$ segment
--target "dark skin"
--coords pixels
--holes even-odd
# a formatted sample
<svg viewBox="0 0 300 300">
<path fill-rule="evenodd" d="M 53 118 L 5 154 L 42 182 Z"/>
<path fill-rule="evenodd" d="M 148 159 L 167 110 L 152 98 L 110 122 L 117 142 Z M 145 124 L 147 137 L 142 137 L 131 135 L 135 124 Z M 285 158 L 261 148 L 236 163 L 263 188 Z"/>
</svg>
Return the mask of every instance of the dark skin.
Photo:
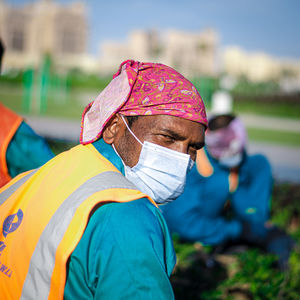
<svg viewBox="0 0 300 300">
<path fill-rule="evenodd" d="M 165 115 L 154 115 L 150 116 L 139 116 L 137 120 L 133 122 L 131 129 L 136 136 L 142 143 L 145 141 L 151 142 L 176 151 L 190 155 L 194 161 L 196 158 L 196 152 L 204 146 L 204 137 L 205 127 L 200 123 L 173 116 Z M 116 114 L 110 121 L 103 132 L 103 138 L 106 143 L 113 144 L 126 165 L 132 167 L 137 164 L 142 146 L 132 135 L 128 130 L 124 122 L 119 114 Z"/>
</svg>

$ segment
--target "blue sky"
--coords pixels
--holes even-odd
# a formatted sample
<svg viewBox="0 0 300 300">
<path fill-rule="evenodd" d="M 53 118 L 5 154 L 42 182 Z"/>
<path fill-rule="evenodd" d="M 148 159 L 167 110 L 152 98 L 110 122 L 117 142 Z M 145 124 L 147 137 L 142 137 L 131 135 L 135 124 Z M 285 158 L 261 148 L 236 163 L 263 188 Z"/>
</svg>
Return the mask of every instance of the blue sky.
<svg viewBox="0 0 300 300">
<path fill-rule="evenodd" d="M 191 0 L 84 0 L 88 7 L 90 39 L 89 49 L 92 53 L 97 54 L 99 42 L 107 40 L 125 41 L 130 30 L 140 28 L 161 30 L 174 29 L 185 30 L 194 32 L 199 31 L 207 27 L 213 28 L 218 32 L 220 40 L 220 46 L 237 45 L 248 51 L 262 51 L 274 56 L 300 59 L 300 0 Z M 33 0 L 6 0 L 7 3 L 18 4 L 33 2 Z M 56 2 L 65 3 L 73 2 L 73 0 L 56 0 Z"/>
</svg>

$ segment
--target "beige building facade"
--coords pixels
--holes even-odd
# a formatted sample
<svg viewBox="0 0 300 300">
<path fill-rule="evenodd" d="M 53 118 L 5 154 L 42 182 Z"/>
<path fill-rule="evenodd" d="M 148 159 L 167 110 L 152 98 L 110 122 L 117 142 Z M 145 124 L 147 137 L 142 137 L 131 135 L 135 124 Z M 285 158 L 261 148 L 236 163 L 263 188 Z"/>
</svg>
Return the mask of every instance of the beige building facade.
<svg viewBox="0 0 300 300">
<path fill-rule="evenodd" d="M 300 89 L 300 60 L 285 59 L 281 59 L 273 57 L 265 53 L 259 52 L 248 52 L 236 46 L 226 47 L 223 53 L 223 71 L 230 76 L 237 77 L 243 76 L 254 82 L 259 82 L 273 80 L 282 84 L 285 88 L 294 89 Z"/>
<path fill-rule="evenodd" d="M 94 63 L 87 53 L 87 39 L 88 31 L 86 6 L 81 2 L 75 2 L 65 5 L 60 4 L 52 0 L 40 0 L 26 4 L 15 6 L 11 5 L 6 1 L 0 0 L 0 35 L 5 47 L 5 52 L 3 64 L 3 69 L 23 69 L 29 67 L 35 67 L 39 66 L 45 54 L 49 54 L 52 58 L 57 68 L 66 69 L 74 68 L 89 69 Z"/>
<path fill-rule="evenodd" d="M 151 61 L 163 63 L 169 65 L 188 77 L 195 77 L 203 75 L 215 76 L 217 74 L 216 61 L 216 52 L 218 45 L 218 37 L 215 31 L 211 29 L 207 29 L 197 33 L 186 32 L 175 30 L 171 30 L 160 32 L 153 30 L 146 31 L 144 30 L 137 30 L 130 32 L 127 41 L 123 43 L 108 41 L 101 45 L 100 64 L 101 69 L 105 72 L 109 72 L 114 69 L 119 63 L 128 58 L 141 61 Z"/>
</svg>

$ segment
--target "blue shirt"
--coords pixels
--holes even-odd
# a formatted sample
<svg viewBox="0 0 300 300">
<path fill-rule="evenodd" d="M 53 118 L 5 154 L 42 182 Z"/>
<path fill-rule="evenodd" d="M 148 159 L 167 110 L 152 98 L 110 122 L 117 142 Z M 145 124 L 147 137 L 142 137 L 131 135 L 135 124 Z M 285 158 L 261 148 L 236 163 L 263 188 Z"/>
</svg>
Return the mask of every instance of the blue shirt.
<svg viewBox="0 0 300 300">
<path fill-rule="evenodd" d="M 149 202 L 145 197 L 128 203 L 112 203 L 103 205 L 93 214 L 81 239 L 71 256 L 69 264 L 67 281 L 65 286 L 64 299 L 99 299 L 103 300 L 122 299 L 174 299 L 173 293 L 169 278 L 176 261 L 172 240 L 165 221 L 159 209 Z M 111 146 L 107 144 L 102 139 L 93 143 L 96 149 L 124 174 L 123 163 Z"/>
<path fill-rule="evenodd" d="M 39 167 L 45 163 L 49 160 L 54 157 L 54 155 L 45 139 L 34 132 L 30 126 L 23 121 L 20 125 L 9 144 L 7 148 L 6 155 L 6 160 L 9 173 L 11 177 L 14 177 L 20 173 Z"/>
</svg>

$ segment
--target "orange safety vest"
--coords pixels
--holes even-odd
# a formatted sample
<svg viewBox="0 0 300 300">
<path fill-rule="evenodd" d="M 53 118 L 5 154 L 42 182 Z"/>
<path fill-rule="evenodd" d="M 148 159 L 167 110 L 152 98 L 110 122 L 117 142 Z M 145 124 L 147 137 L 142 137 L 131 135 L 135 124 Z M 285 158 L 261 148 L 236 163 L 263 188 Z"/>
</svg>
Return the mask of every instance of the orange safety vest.
<svg viewBox="0 0 300 300">
<path fill-rule="evenodd" d="M 0 187 L 7 183 L 7 182 L 11 180 L 11 176 L 9 175 L 6 158 L 6 154 L 7 148 L 11 140 L 16 132 L 22 121 L 22 118 L 12 111 L 0 103 Z"/>
<path fill-rule="evenodd" d="M 67 261 L 81 238 L 86 227 L 92 211 L 100 205 L 109 202 L 127 202 L 147 196 L 141 192 L 118 171 L 110 162 L 99 153 L 93 145 L 89 144 L 85 146 L 79 145 L 55 157 L 40 168 L 23 173 L 11 180 L 7 185 L 0 189 L 0 223 L 3 229 L 0 235 L 0 299 L 63 299 L 67 270 Z M 152 203 L 156 204 L 149 198 Z"/>
</svg>

